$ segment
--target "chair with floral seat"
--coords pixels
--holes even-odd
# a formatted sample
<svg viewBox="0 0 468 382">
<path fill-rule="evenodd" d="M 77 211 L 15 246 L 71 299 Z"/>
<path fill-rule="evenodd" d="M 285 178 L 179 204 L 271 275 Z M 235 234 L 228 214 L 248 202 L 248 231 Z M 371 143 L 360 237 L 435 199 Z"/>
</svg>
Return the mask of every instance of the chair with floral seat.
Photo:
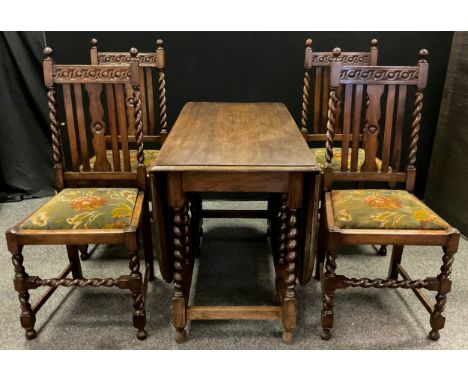
<svg viewBox="0 0 468 382">
<path fill-rule="evenodd" d="M 36 313 L 59 286 L 70 287 L 74 286 L 113 287 L 130 290 L 133 301 L 133 322 L 139 339 L 147 338 L 145 304 L 147 287 L 153 265 L 151 235 L 145 192 L 146 187 L 139 82 L 139 66 L 136 58 L 138 53 L 135 48 L 130 49 L 132 60 L 129 64 L 117 66 L 75 65 L 56 65 L 52 58 L 52 48 L 44 48 L 44 78 L 47 92 L 54 164 L 55 187 L 58 193 L 41 207 L 6 232 L 7 246 L 12 255 L 15 273 L 14 286 L 19 295 L 21 311 L 20 320 L 28 340 L 37 336 L 35 328 Z M 111 244 L 124 246 L 129 255 L 130 273 L 114 278 L 84 278 L 77 249 L 87 244 Z M 58 277 L 44 278 L 29 275 L 24 268 L 22 250 L 25 245 L 65 245 L 70 263 Z M 105 135 L 109 128 L 113 139 L 117 137 L 117 122 L 122 132 L 129 127 L 125 115 L 125 104 L 118 99 L 127 84 L 132 85 L 134 106 L 135 137 L 137 153 L 137 165 L 133 172 L 130 163 L 128 146 L 123 145 L 112 151 L 112 166 L 107 157 Z M 61 88 L 67 129 L 61 134 L 57 120 L 58 114 L 56 88 Z M 43 286 L 50 287 L 33 307 L 29 301 L 30 296 L 28 291 Z M 143 276 L 140 270 L 138 235 L 141 231 L 143 237 L 146 267 Z M 66 171 L 62 142 L 66 138 L 70 163 Z M 94 150 L 96 160 L 90 165 L 90 147 Z M 67 277 L 71 271 L 72 277 Z"/>
<path fill-rule="evenodd" d="M 333 52 L 315 52 L 312 48 L 312 39 L 307 39 L 305 43 L 304 80 L 302 102 L 301 133 L 309 144 L 314 155 L 322 169 L 326 166 L 325 150 L 328 97 L 328 89 L 330 78 L 330 64 L 333 58 Z M 346 66 L 377 66 L 378 56 L 377 39 L 372 39 L 370 50 L 366 52 L 340 52 L 338 59 Z M 332 167 L 338 171 L 341 167 L 341 147 L 333 147 Z M 356 167 L 358 172 L 364 161 L 365 152 L 363 148 L 359 146 L 356 151 L 357 160 Z M 342 118 L 338 105 L 337 118 L 339 122 L 336 126 L 335 140 L 340 141 L 342 137 L 341 124 Z M 346 93 L 346 84 L 337 89 L 338 97 L 343 98 Z M 356 104 L 357 112 L 365 113 L 365 100 L 360 104 Z M 378 252 L 381 256 L 386 256 L 386 246 L 381 246 Z M 376 156 L 376 164 L 380 170 L 381 160 Z M 310 101 L 310 89 L 314 89 L 312 103 Z M 358 133 L 358 141 L 362 143 L 362 134 Z M 351 166 L 351 154 L 348 165 Z M 316 147 L 318 143 L 321 147 Z M 318 271 L 315 276 L 318 277 Z"/>
<path fill-rule="evenodd" d="M 443 313 L 451 283 L 450 277 L 454 256 L 458 248 L 459 232 L 413 195 L 416 172 L 416 156 L 422 109 L 423 91 L 426 86 L 428 72 L 427 51 L 421 50 L 417 66 L 345 66 L 336 59 L 331 63 L 330 90 L 327 130 L 326 157 L 326 166 L 324 170 L 324 204 L 320 222 L 321 238 L 318 249 L 323 301 L 321 319 L 323 339 L 330 339 L 333 319 L 334 291 L 350 287 L 377 288 L 404 288 L 412 290 L 430 314 L 430 339 L 437 340 L 445 322 Z M 375 279 L 363 278 L 356 279 L 336 274 L 336 257 L 342 245 L 380 244 L 393 245 L 388 277 Z M 437 276 L 413 280 L 401 264 L 404 245 L 420 245 L 441 246 L 443 250 L 442 265 Z M 346 84 L 347 95 L 342 106 L 343 121 L 342 142 L 342 155 L 339 172 L 333 169 L 332 161 L 337 107 L 340 101 L 336 93 L 338 87 Z M 358 182 L 392 182 L 402 185 L 404 189 L 334 189 L 334 183 Z M 356 165 L 358 159 L 349 153 L 358 146 L 355 131 L 362 129 L 365 157 L 359 172 Z M 356 119 L 351 111 L 354 104 L 363 102 L 356 97 L 367 97 L 368 106 L 365 114 Z M 405 130 L 405 115 L 407 95 L 414 91 L 414 100 L 409 128 Z M 406 166 L 401 166 L 403 132 L 409 132 L 409 144 Z M 436 292 L 435 305 L 422 293 L 421 288 Z M 380 168 L 376 165 L 375 159 L 380 151 L 382 162 Z M 347 160 L 351 155 L 351 166 Z M 337 48 L 335 57 L 340 56 Z"/>
</svg>

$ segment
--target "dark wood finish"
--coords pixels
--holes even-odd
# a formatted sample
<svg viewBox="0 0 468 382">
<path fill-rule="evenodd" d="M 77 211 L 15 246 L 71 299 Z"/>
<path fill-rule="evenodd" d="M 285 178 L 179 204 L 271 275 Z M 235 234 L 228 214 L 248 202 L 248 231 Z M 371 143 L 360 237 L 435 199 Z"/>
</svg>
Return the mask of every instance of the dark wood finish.
<svg viewBox="0 0 468 382">
<path fill-rule="evenodd" d="M 187 310 L 187 319 L 192 320 L 272 320 L 280 320 L 282 315 L 281 307 L 273 306 L 222 306 L 218 307 L 214 306 L 209 307 L 198 306 L 194 307 L 189 307 Z"/>
<path fill-rule="evenodd" d="M 311 195 L 315 189 L 312 181 L 305 182 L 303 177 L 320 173 L 319 167 L 284 105 L 275 103 L 241 104 L 219 103 L 188 103 L 184 107 L 161 151 L 155 165 L 151 170 L 152 183 L 158 206 L 167 203 L 169 210 L 154 214 L 155 219 L 167 221 L 165 242 L 157 246 L 166 250 L 160 254 L 160 264 L 172 264 L 174 285 L 173 310 L 173 323 L 176 330 L 176 342 L 183 342 L 186 338 L 185 326 L 188 319 L 274 319 L 283 320 L 283 341 L 291 343 L 296 323 L 296 301 L 295 288 L 299 264 L 309 264 L 315 250 L 311 232 L 304 232 L 304 228 L 312 230 L 314 215 L 303 214 L 301 223 L 301 210 L 304 206 L 304 194 Z M 230 192 L 266 191 L 280 197 L 284 230 L 279 236 L 282 241 L 281 266 L 277 260 L 277 249 L 273 251 L 276 267 L 278 305 L 265 307 L 192 307 L 188 305 L 194 259 L 199 243 L 196 237 L 199 231 L 201 201 L 198 193 L 209 191 Z M 272 208 L 268 213 L 272 220 L 272 242 L 278 240 L 277 229 L 278 223 Z M 243 212 L 227 211 L 229 216 L 245 216 Z M 313 204 L 319 200 L 316 194 L 309 206 L 313 210 Z M 188 201 L 195 206 L 188 215 Z M 254 216 L 265 211 L 251 211 Z M 223 212 L 218 210 L 213 214 L 219 216 Z M 164 266 L 164 273 L 171 268 Z M 309 240 L 302 239 L 309 234 Z"/>
<path fill-rule="evenodd" d="M 417 144 L 420 126 L 423 95 L 428 73 L 427 50 L 421 50 L 418 64 L 413 67 L 347 67 L 337 60 L 331 63 L 331 75 L 329 109 L 328 113 L 326 154 L 327 166 L 324 171 L 324 206 L 321 216 L 321 236 L 318 259 L 320 264 L 323 301 L 322 314 L 322 339 L 330 339 L 333 325 L 334 294 L 336 290 L 350 287 L 377 288 L 401 288 L 412 289 L 418 298 L 429 312 L 431 329 L 428 337 L 433 340 L 439 339 L 439 331 L 444 327 L 445 319 L 443 313 L 451 283 L 450 277 L 454 256 L 458 248 L 459 232 L 447 224 L 448 228 L 443 230 L 353 229 L 342 229 L 336 226 L 330 192 L 336 182 L 358 182 L 375 181 L 400 183 L 407 191 L 412 192 L 414 184 Z M 348 172 L 334 172 L 331 167 L 336 119 L 336 112 L 339 100 L 336 94 L 338 87 L 343 84 L 357 88 L 365 86 L 366 105 L 365 114 L 359 118 L 358 126 L 363 128 L 363 147 L 365 151 L 365 160 L 360 173 L 353 165 Z M 336 258 L 341 245 L 380 244 L 394 245 L 388 279 L 350 278 L 336 274 Z M 404 245 L 424 245 L 439 246 L 443 248 L 442 266 L 437 276 L 413 280 L 400 264 Z M 410 134 L 407 165 L 403 171 L 399 167 L 401 151 L 402 134 L 404 130 L 403 121 L 406 91 L 410 87 L 415 87 L 415 100 L 413 106 L 411 124 L 408 129 Z M 433 306 L 419 289 L 425 289 L 437 292 L 436 302 Z M 383 169 L 379 171 L 375 163 L 379 144 L 382 145 Z M 344 121 L 353 117 L 345 106 L 343 115 Z M 382 102 L 382 95 L 386 95 L 386 103 Z M 393 151 L 389 148 L 393 140 Z M 385 115 L 385 123 L 380 122 Z M 397 279 L 400 274 L 404 280 Z M 390 152 L 392 156 L 390 167 Z"/>
<path fill-rule="evenodd" d="M 175 149 L 162 148 L 154 169 L 166 171 L 187 171 L 197 169 L 216 171 L 238 171 L 245 167 L 245 171 L 256 171 L 257 167 L 264 171 L 307 171 L 317 166 L 305 143 L 300 141 L 301 136 L 292 129 L 295 124 L 286 107 L 279 103 L 226 103 L 190 102 L 185 105 L 173 127 L 172 131 L 166 142 Z M 281 142 L 281 150 L 278 149 L 277 142 Z"/>
<path fill-rule="evenodd" d="M 198 191 L 202 189 L 206 192 L 270 192 L 274 189 L 286 192 L 286 188 L 288 179 L 288 173 L 280 172 L 271 172 L 265 173 L 261 172 L 239 173 L 234 179 L 229 172 L 217 172 L 211 171 L 209 172 L 192 172 L 184 173 L 182 177 L 183 186 L 184 190 L 189 192 L 194 191 Z M 255 183 L 246 183 L 255 177 Z"/>
<path fill-rule="evenodd" d="M 26 332 L 26 339 L 35 338 L 37 334 L 34 328 L 36 314 L 42 306 L 59 286 L 71 287 L 75 286 L 114 287 L 130 290 L 133 298 L 133 324 L 138 331 L 136 336 L 140 339 L 146 338 L 146 316 L 144 303 L 148 279 L 152 276 L 152 247 L 150 231 L 143 230 L 146 267 L 145 278 L 141 274 L 138 253 L 138 235 L 141 225 L 149 227 L 150 223 L 145 196 L 146 187 L 141 116 L 141 104 L 138 73 L 137 49 L 132 48 L 130 52 L 131 60 L 127 65 L 114 66 L 80 65 L 55 65 L 52 58 L 52 48 L 44 48 L 44 78 L 47 92 L 54 164 L 55 185 L 58 192 L 68 187 L 123 187 L 133 187 L 139 190 L 136 200 L 130 226 L 120 229 L 97 229 L 27 230 L 20 228 L 23 221 L 5 232 L 8 248 L 12 255 L 15 272 L 14 285 L 19 295 L 21 310 L 20 322 Z M 124 158 L 128 158 L 128 145 L 112 151 L 117 157 L 112 161 L 115 167 L 106 159 L 106 141 L 105 136 L 109 123 L 111 131 L 115 133 L 116 119 L 121 123 L 126 123 L 126 119 L 121 119 L 123 115 L 115 116 L 115 112 L 121 114 L 122 108 L 114 107 L 114 92 L 128 84 L 133 90 L 135 135 L 138 165 L 133 173 L 127 164 L 123 170 L 115 164 L 120 162 L 119 151 L 123 152 Z M 85 278 L 81 268 L 79 250 L 85 253 L 89 244 L 114 244 L 124 246 L 128 252 L 130 273 L 116 278 Z M 24 245 L 66 245 L 69 260 L 69 264 L 57 278 L 42 279 L 36 276 L 29 276 L 24 268 L 22 250 Z M 71 152 L 71 171 L 64 171 L 62 140 L 57 120 L 56 85 L 63 86 L 63 99 L 67 118 L 68 146 Z M 28 291 L 42 286 L 50 287 L 31 308 Z M 90 167 L 88 147 L 92 147 L 96 158 L 93 168 Z M 108 100 L 107 119 L 101 99 L 108 95 Z M 71 272 L 72 278 L 66 277 Z M 91 130 L 89 135 L 87 129 Z"/>
</svg>

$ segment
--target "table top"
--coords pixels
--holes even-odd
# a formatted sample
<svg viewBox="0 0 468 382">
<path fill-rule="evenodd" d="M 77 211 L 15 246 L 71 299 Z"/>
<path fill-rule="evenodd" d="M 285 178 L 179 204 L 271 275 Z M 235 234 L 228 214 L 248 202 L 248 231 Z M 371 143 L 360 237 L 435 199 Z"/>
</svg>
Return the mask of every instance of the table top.
<svg viewBox="0 0 468 382">
<path fill-rule="evenodd" d="M 280 103 L 230 103 L 208 102 L 190 102 L 185 105 L 170 132 L 151 171 L 291 171 L 321 171 L 318 164 L 285 105 Z"/>
</svg>

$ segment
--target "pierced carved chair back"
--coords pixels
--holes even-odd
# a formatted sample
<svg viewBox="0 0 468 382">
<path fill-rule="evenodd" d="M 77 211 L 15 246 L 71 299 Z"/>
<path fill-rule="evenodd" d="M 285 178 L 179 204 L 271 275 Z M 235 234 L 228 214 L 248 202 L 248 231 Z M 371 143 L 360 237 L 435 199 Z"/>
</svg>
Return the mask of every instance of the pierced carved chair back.
<svg viewBox="0 0 468 382">
<path fill-rule="evenodd" d="M 165 67 L 165 53 L 162 39 L 156 40 L 156 48 L 155 52 L 140 52 L 137 57 L 139 64 L 139 76 L 141 93 L 142 115 L 143 130 L 145 142 L 158 142 L 162 144 L 168 135 L 167 123 L 166 92 Z M 96 65 L 108 65 L 106 66 L 120 65 L 131 62 L 132 59 L 130 53 L 124 52 L 99 52 L 96 39 L 92 39 L 90 53 L 91 64 Z M 127 111 L 128 115 L 133 115 L 133 103 L 130 90 L 126 99 L 127 105 Z M 133 134 L 135 129 L 133 121 L 130 120 L 129 133 Z M 157 84 L 154 84 L 153 79 L 155 73 L 157 80 Z M 157 90 L 156 99 L 153 90 Z"/>
<path fill-rule="evenodd" d="M 51 48 L 46 48 L 43 66 L 48 99 L 50 126 L 52 134 L 52 143 L 56 189 L 59 191 L 66 187 L 95 186 L 137 186 L 142 190 L 145 186 L 145 172 L 143 143 L 142 105 L 140 91 L 138 52 L 135 48 L 131 48 L 131 60 L 125 65 L 56 65 L 53 60 Z M 58 112 L 56 91 L 59 86 L 63 95 L 63 107 L 66 120 L 66 132 L 61 134 L 57 121 Z M 132 172 L 128 139 L 130 120 L 135 127 L 134 138 L 136 144 L 137 168 Z M 65 171 L 62 136 L 67 136 L 67 145 L 71 162 Z M 133 116 L 128 116 L 125 105 L 125 98 L 130 90 L 133 101 Z M 106 134 L 109 134 L 112 150 L 112 160 L 106 157 Z M 96 160 L 90 161 L 94 154 Z"/>
<path fill-rule="evenodd" d="M 330 86 L 328 112 L 326 152 L 325 187 L 330 188 L 332 181 L 376 181 L 405 183 L 407 191 L 413 191 L 417 148 L 423 102 L 423 91 L 426 87 L 428 72 L 427 51 L 423 49 L 420 53 L 420 58 L 416 66 L 346 66 L 339 58 L 339 47 L 334 50 L 335 58 L 330 65 Z M 414 90 L 414 101 L 412 105 L 409 144 L 405 170 L 401 170 L 402 156 L 402 144 L 405 127 L 405 112 L 411 103 L 407 101 L 407 95 Z M 333 152 L 334 138 L 337 131 L 342 132 L 341 167 L 339 172 L 333 172 L 331 166 Z M 365 158 L 362 166 L 358 168 L 358 147 L 365 150 Z M 337 128 L 338 122 L 336 110 L 340 106 L 342 113 L 342 131 Z M 379 169 L 376 161 L 379 149 L 382 163 Z M 337 97 L 337 91 L 340 87 L 342 97 Z"/>
<path fill-rule="evenodd" d="M 314 52 L 312 48 L 312 40 L 308 39 L 306 42 L 304 70 L 305 68 L 302 103 L 301 133 L 307 141 L 326 141 L 326 131 L 328 104 L 328 91 L 330 84 L 330 65 L 333 60 L 333 52 Z M 343 65 L 350 66 L 358 66 L 377 65 L 378 51 L 376 39 L 371 39 L 371 47 L 369 52 L 341 52 L 338 59 Z M 312 104 L 310 98 L 311 93 L 312 94 Z"/>
</svg>

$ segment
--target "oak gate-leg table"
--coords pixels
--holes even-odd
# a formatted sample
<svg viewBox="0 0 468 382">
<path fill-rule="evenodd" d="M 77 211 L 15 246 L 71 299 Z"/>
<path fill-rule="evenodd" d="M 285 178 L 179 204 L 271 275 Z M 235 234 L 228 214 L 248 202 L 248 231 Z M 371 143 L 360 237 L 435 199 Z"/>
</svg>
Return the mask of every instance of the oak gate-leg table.
<svg viewBox="0 0 468 382">
<path fill-rule="evenodd" d="M 281 320 L 283 325 L 283 341 L 291 343 L 296 325 L 296 306 L 295 287 L 297 279 L 304 285 L 311 279 L 315 254 L 315 244 L 320 168 L 285 105 L 278 103 L 223 103 L 199 102 L 185 105 L 165 142 L 151 171 L 153 204 L 158 259 L 163 278 L 168 282 L 174 282 L 174 293 L 172 301 L 173 324 L 176 329 L 176 342 L 183 342 L 186 338 L 185 328 L 187 320 L 232 319 L 248 319 Z M 188 306 L 195 252 L 199 245 L 199 229 L 201 217 L 201 192 L 265 192 L 271 194 L 270 213 L 271 240 L 276 272 L 277 306 Z"/>
</svg>

